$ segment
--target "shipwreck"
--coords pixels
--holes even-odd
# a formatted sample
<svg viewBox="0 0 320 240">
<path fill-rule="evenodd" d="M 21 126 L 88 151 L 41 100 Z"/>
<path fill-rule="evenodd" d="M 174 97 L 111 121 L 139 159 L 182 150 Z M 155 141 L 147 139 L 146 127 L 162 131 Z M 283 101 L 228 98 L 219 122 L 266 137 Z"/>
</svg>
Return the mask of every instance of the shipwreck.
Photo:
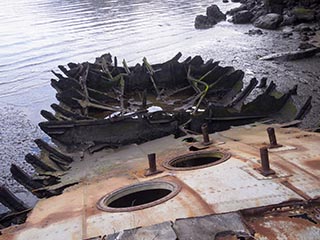
<svg viewBox="0 0 320 240">
<path fill-rule="evenodd" d="M 59 66 L 61 73 L 52 71 L 56 78 L 51 80 L 58 102 L 51 105 L 53 112 L 42 110 L 41 115 L 47 120 L 38 124 L 40 128 L 51 137 L 52 142 L 35 139 L 41 154 L 28 153 L 24 159 L 35 168 L 37 175 L 31 176 L 15 165 L 10 166 L 13 178 L 40 199 L 35 207 L 28 206 L 3 185 L 0 189 L 0 202 L 10 210 L 0 216 L 0 239 L 171 239 L 277 239 L 280 235 L 290 239 L 317 239 L 320 233 L 319 222 L 319 169 L 320 153 L 317 145 L 320 139 L 319 133 L 300 130 L 296 127 L 311 108 L 311 97 L 307 98 L 304 105 L 298 110 L 290 97 L 296 93 L 296 87 L 285 93 L 278 92 L 273 81 L 266 85 L 266 79 L 244 81 L 244 72 L 229 66 L 223 67 L 219 62 L 211 60 L 205 62 L 200 56 L 191 57 L 179 62 L 182 55 L 178 54 L 168 61 L 158 64 L 151 64 L 145 57 L 141 63 L 129 67 L 124 59 L 120 67 L 116 57 L 106 54 L 96 59 L 94 63 L 69 63 L 65 66 Z"/>
</svg>

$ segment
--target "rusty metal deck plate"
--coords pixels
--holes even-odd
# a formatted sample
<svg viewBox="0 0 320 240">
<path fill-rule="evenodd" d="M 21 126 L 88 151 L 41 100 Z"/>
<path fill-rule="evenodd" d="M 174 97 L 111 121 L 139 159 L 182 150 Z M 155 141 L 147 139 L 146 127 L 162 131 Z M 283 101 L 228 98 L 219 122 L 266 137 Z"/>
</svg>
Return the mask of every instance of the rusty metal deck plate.
<svg viewBox="0 0 320 240">
<path fill-rule="evenodd" d="M 268 145 L 268 138 L 265 130 L 269 126 L 257 124 L 243 127 L 239 127 L 217 134 L 211 135 L 218 144 L 213 144 L 201 151 L 223 151 L 232 154 L 229 160 L 208 167 L 184 171 L 163 168 L 162 163 L 180 155 L 191 153 L 189 149 L 195 143 L 188 143 L 170 136 L 140 145 L 132 145 L 119 150 L 102 151 L 93 155 L 85 155 L 85 160 L 73 162 L 72 170 L 62 179 L 66 181 L 81 180 L 79 184 L 68 189 L 61 195 L 40 201 L 29 216 L 26 223 L 20 226 L 6 229 L 2 232 L 0 239 L 85 239 L 112 234 L 128 229 L 150 226 L 164 222 L 173 222 L 177 219 L 197 217 L 278 204 L 294 199 L 301 201 L 308 201 L 320 196 L 319 172 L 320 150 L 318 146 L 320 139 L 320 135 L 316 133 L 310 133 L 295 129 L 287 129 L 276 128 L 278 142 L 283 145 L 283 149 L 270 151 L 270 166 L 277 173 L 270 177 L 263 177 L 256 169 L 260 166 L 259 147 Z M 151 207 L 138 209 L 128 212 L 107 212 L 99 210 L 96 205 L 99 200 L 107 194 L 127 186 L 151 180 L 161 180 L 170 181 L 180 186 L 181 190 L 175 197 Z M 157 164 L 162 173 L 148 177 L 143 174 L 148 167 L 146 154 L 157 152 Z M 266 218 L 261 218 L 258 227 L 271 227 L 276 225 L 274 219 Z M 317 233 L 319 229 L 318 225 L 300 232 L 301 236 L 309 236 L 310 231 Z M 278 236 L 283 231 L 280 224 L 274 234 Z M 288 228 L 296 228 L 294 221 Z M 192 136 L 200 141 L 199 136 Z"/>
</svg>

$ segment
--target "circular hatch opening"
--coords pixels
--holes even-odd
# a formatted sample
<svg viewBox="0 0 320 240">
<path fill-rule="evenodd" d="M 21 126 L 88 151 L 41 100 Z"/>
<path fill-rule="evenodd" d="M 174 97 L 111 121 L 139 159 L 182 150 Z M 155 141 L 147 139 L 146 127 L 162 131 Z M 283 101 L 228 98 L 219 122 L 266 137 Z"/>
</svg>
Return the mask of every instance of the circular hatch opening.
<svg viewBox="0 0 320 240">
<path fill-rule="evenodd" d="M 180 187 L 176 183 L 165 181 L 152 181 L 131 185 L 112 192 L 101 198 L 97 204 L 98 209 L 105 211 L 112 212 L 120 212 L 140 210 L 146 208 L 162 203 L 170 199 L 176 195 L 180 191 Z"/>
<path fill-rule="evenodd" d="M 225 161 L 230 158 L 231 155 L 228 153 L 216 151 L 214 152 L 204 152 L 188 154 L 177 157 L 164 162 L 163 166 L 168 169 L 175 170 L 191 170 L 196 169 L 203 168 L 219 164 Z"/>
</svg>

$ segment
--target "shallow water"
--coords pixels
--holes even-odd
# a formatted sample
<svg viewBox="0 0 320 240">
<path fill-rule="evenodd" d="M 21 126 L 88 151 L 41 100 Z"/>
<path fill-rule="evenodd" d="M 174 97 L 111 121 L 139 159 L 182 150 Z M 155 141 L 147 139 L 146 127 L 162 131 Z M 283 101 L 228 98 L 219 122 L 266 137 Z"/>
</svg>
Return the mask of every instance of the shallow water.
<svg viewBox="0 0 320 240">
<path fill-rule="evenodd" d="M 222 3 L 222 1 L 202 0 L 187 1 L 167 0 L 162 1 L 140 0 L 131 1 L 127 0 L 31 0 L 1 0 L 0 5 L 0 86 L 1 138 L 0 155 L 2 173 L 0 183 L 4 183 L 23 195 L 24 190 L 11 179 L 8 170 L 12 161 L 28 171 L 32 171 L 23 160 L 26 153 L 33 150 L 32 139 L 42 136 L 35 127 L 41 119 L 39 112 L 42 109 L 50 109 L 50 104 L 54 102 L 55 93 L 50 86 L 50 80 L 53 76 L 50 71 L 57 69 L 57 65 L 72 62 L 94 61 L 96 57 L 108 52 L 117 57 L 120 62 L 124 57 L 129 65 L 141 62 L 145 55 L 151 64 L 170 59 L 179 51 L 183 53 L 183 57 L 201 55 L 206 59 L 220 60 L 222 65 L 232 65 L 245 71 L 247 80 L 254 76 L 260 77 L 265 76 L 276 82 L 281 90 L 287 90 L 295 84 L 300 83 L 299 96 L 296 100 L 300 106 L 307 95 L 314 94 L 314 110 L 308 115 L 307 122 L 315 123 L 319 112 L 319 97 L 316 93 L 320 91 L 319 84 L 320 58 L 288 63 L 262 62 L 257 60 L 260 56 L 279 51 L 295 50 L 298 45 L 296 38 L 283 39 L 279 31 L 264 31 L 263 36 L 249 36 L 245 34 L 253 26 L 249 25 L 236 26 L 227 22 L 223 22 L 208 30 L 194 30 L 194 19 L 197 14 L 205 14 L 205 8 L 214 2 L 218 3 L 223 12 L 237 5 L 233 3 Z M 22 136 L 26 139 L 22 143 L 16 140 Z"/>
</svg>

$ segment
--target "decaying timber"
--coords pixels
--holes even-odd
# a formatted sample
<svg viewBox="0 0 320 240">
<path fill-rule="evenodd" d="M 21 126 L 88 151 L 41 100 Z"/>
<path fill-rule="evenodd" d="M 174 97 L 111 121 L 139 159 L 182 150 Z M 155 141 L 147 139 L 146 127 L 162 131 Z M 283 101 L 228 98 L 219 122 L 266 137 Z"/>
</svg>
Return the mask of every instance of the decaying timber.
<svg viewBox="0 0 320 240">
<path fill-rule="evenodd" d="M 177 137 L 190 133 L 194 134 L 203 131 L 202 127 L 205 122 L 207 134 L 222 131 L 234 126 L 251 123 L 261 119 L 273 119 L 283 121 L 289 121 L 303 118 L 311 108 L 311 97 L 298 112 L 291 100 L 291 95 L 296 94 L 296 88 L 284 93 L 278 92 L 273 81 L 255 99 L 250 95 L 259 82 L 254 78 L 247 84 L 244 83 L 244 72 L 229 66 L 223 67 L 212 60 L 205 62 L 200 56 L 190 57 L 179 63 L 180 53 L 168 61 L 161 64 L 150 64 L 145 57 L 142 64 L 138 64 L 130 68 L 125 61 L 119 67 L 117 58 L 112 62 L 111 54 L 106 54 L 96 59 L 95 63 L 86 62 L 81 64 L 69 63 L 67 68 L 63 66 L 58 66 L 62 73 L 53 72 L 57 79 L 51 79 L 51 85 L 57 92 L 56 97 L 60 104 L 51 104 L 54 113 L 42 109 L 41 114 L 47 121 L 39 124 L 40 128 L 51 137 L 56 146 L 47 143 L 40 139 L 34 140 L 40 150 L 40 155 L 30 154 L 25 155 L 26 161 L 34 167 L 37 174 L 30 177 L 24 170 L 13 164 L 11 170 L 14 179 L 39 198 L 46 198 L 61 194 L 65 188 L 81 182 L 86 177 L 79 168 L 75 178 L 73 167 L 79 163 L 76 159 L 86 159 L 86 154 L 92 154 L 105 148 L 118 148 L 124 145 L 139 144 L 173 134 Z M 9 205 L 10 211 L 0 217 L 0 227 L 6 227 L 13 223 L 19 223 L 24 220 L 30 209 L 20 204 L 19 199 L 15 199 L 14 205 Z M 0 198 L 0 202 L 6 206 L 13 196 L 3 188 Z M 207 139 L 202 145 L 190 146 L 191 151 L 201 151 L 213 143 Z M 151 166 L 147 173 L 157 174 L 162 171 L 151 171 Z M 115 166 L 111 165 L 107 167 L 111 169 Z"/>
<path fill-rule="evenodd" d="M 318 47 L 314 47 L 312 48 L 307 48 L 309 49 L 295 51 L 279 53 L 271 54 L 260 58 L 260 60 L 279 60 L 290 61 L 295 60 L 312 57 L 320 52 L 320 48 Z"/>
<path fill-rule="evenodd" d="M 162 64 L 149 64 L 145 57 L 142 63 L 129 68 L 124 60 L 123 66 L 119 66 L 115 57 L 113 66 L 111 54 L 106 54 L 97 59 L 95 63 L 68 64 L 69 69 L 59 66 L 64 75 L 54 72 L 58 80 L 52 80 L 51 84 L 56 90 L 60 105 L 52 105 L 55 114 L 43 110 L 40 114 L 48 120 L 39 124 L 42 130 L 48 134 L 55 142 L 62 144 L 70 150 L 81 147 L 104 146 L 114 147 L 134 143 L 140 143 L 170 134 L 176 134 L 182 127 L 187 131 L 200 132 L 200 127 L 204 122 L 208 124 L 210 132 L 225 130 L 234 125 L 239 125 L 252 122 L 262 118 L 275 118 L 289 121 L 295 118 L 296 111 L 290 100 L 293 91 L 283 94 L 275 91 L 275 84 L 271 82 L 266 91 L 249 103 L 246 99 L 255 88 L 258 82 L 254 77 L 245 88 L 243 82 L 244 72 L 229 66 L 223 67 L 212 60 L 205 62 L 200 56 L 190 57 L 180 63 L 181 53 L 178 53 L 174 58 Z M 155 114 L 151 113 L 145 110 L 153 106 L 161 107 L 161 113 Z M 285 108 L 290 109 L 284 114 L 280 112 Z M 150 121 L 150 115 L 153 116 L 153 122 Z M 164 122 L 163 115 L 168 117 Z"/>
</svg>

